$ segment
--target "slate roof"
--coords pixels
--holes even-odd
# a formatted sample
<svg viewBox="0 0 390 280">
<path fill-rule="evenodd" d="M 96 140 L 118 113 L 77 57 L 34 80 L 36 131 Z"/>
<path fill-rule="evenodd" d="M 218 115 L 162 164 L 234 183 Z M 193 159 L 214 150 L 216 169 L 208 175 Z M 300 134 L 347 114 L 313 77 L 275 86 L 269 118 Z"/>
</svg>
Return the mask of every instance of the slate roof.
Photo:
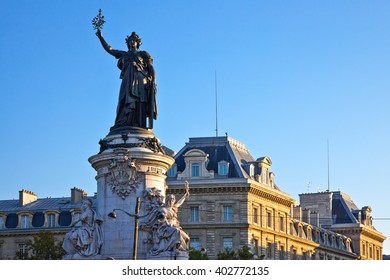
<svg viewBox="0 0 390 280">
<path fill-rule="evenodd" d="M 208 162 L 206 167 L 208 171 L 213 170 L 217 173 L 218 167 L 218 162 L 225 161 L 229 163 L 229 167 L 228 178 L 244 178 L 248 177 L 245 171 L 242 167 L 243 164 L 254 161 L 254 159 L 244 145 L 229 137 L 224 136 L 222 137 L 204 137 L 190 138 L 188 143 L 175 155 L 175 162 L 177 165 L 177 172 L 183 172 L 185 168 L 185 163 L 183 155 L 190 150 L 194 149 L 198 149 L 203 151 L 209 155 Z"/>
<path fill-rule="evenodd" d="M 332 214 L 334 218 L 334 223 L 336 224 L 353 223 L 358 223 L 358 221 L 353 214 L 354 211 L 359 211 L 359 208 L 357 207 L 349 196 L 341 192 L 333 192 L 332 201 Z"/>
<path fill-rule="evenodd" d="M 80 203 L 74 204 L 70 204 L 71 200 L 70 197 L 64 197 L 60 198 L 38 198 L 37 200 L 22 206 L 19 205 L 19 199 L 7 200 L 0 200 L 0 212 L 11 213 L 16 213 L 20 211 L 29 211 L 34 212 L 50 210 L 68 210 L 80 207 Z M 94 197 L 88 197 L 93 201 L 95 200 Z"/>
</svg>

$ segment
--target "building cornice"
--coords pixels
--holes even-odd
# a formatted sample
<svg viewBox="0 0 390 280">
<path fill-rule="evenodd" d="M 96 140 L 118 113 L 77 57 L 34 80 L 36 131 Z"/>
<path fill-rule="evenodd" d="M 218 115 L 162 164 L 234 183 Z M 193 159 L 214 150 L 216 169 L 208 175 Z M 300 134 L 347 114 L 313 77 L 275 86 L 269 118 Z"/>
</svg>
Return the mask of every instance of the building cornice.
<svg viewBox="0 0 390 280">
<path fill-rule="evenodd" d="M 368 227 L 361 224 L 335 224 L 337 225 L 333 225 L 330 229 L 333 231 L 341 233 L 346 235 L 351 234 L 357 234 L 362 235 L 366 237 L 371 238 L 379 242 L 383 243 L 383 242 L 386 238 L 381 232 L 377 231 L 374 229 Z"/>
</svg>

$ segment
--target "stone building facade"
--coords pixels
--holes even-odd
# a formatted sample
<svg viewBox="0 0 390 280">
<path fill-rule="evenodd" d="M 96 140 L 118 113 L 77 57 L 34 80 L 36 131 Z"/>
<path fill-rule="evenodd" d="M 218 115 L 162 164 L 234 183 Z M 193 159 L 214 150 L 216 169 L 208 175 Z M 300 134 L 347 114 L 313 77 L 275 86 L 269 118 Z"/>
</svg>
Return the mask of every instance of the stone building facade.
<svg viewBox="0 0 390 280">
<path fill-rule="evenodd" d="M 383 260 L 383 255 L 382 250 L 384 240 L 387 238 L 373 226 L 373 221 L 371 216 L 372 208 L 368 205 L 359 209 L 348 195 L 339 191 L 327 191 L 325 192 L 300 194 L 300 206 L 313 213 L 317 213 L 319 217 L 319 223 L 320 227 L 351 237 L 353 246 L 360 259 L 367 260 Z"/>
<path fill-rule="evenodd" d="M 184 180 L 189 182 L 191 194 L 179 212 L 179 217 L 182 226 L 189 234 L 191 238 L 191 247 L 195 249 L 205 248 L 211 260 L 217 258 L 217 254 L 227 248 L 236 250 L 245 245 L 249 246 L 254 254 L 260 258 L 275 259 L 354 259 L 358 257 L 353 249 L 352 240 L 348 236 L 337 233 L 303 221 L 300 207 L 295 207 L 298 203 L 287 194 L 280 190 L 275 181 L 275 175 L 269 170 L 272 163 L 270 157 L 253 158 L 243 144 L 229 137 L 206 137 L 204 138 L 190 138 L 188 143 L 174 156 L 176 162 L 168 173 L 168 193 L 179 194 L 183 191 Z"/>
<path fill-rule="evenodd" d="M 258 258 L 282 260 L 296 259 L 301 260 L 331 260 L 382 259 L 382 244 L 385 237 L 373 227 L 369 207 L 358 208 L 346 194 L 339 192 L 330 192 L 300 195 L 300 202 L 296 201 L 280 189 L 275 182 L 275 175 L 271 170 L 272 160 L 268 157 L 253 158 L 243 143 L 227 137 L 213 137 L 191 138 L 177 154 L 166 153 L 174 157 L 175 163 L 167 173 L 167 194 L 174 194 L 179 198 L 184 192 L 185 180 L 190 183 L 190 196 L 180 208 L 178 214 L 181 226 L 189 235 L 191 239 L 190 244 L 193 249 L 205 248 L 210 259 L 216 259 L 218 254 L 226 248 L 237 250 L 247 245 Z M 39 198 L 32 191 L 20 190 L 19 199 L 7 200 L 0 200 L 0 259 L 14 259 L 17 251 L 26 251 L 25 243 L 41 230 L 50 230 L 61 243 L 65 233 L 69 232 L 71 223 L 77 220 L 83 198 L 88 197 L 96 208 L 97 196 L 88 196 L 82 189 L 72 188 L 70 197 L 54 198 Z"/>
<path fill-rule="evenodd" d="M 19 199 L 5 200 L 0 200 L 0 259 L 14 259 L 17 252 L 25 253 L 27 250 L 26 242 L 30 240 L 42 230 L 48 230 L 53 234 L 57 242 L 62 243 L 63 237 L 70 229 L 70 224 L 77 219 L 81 212 L 80 207 L 81 200 L 88 196 L 85 192 L 78 188 L 71 188 L 71 197 L 53 198 L 40 198 L 33 192 L 26 190 L 19 191 Z M 96 197 L 90 197 L 93 202 Z"/>
</svg>

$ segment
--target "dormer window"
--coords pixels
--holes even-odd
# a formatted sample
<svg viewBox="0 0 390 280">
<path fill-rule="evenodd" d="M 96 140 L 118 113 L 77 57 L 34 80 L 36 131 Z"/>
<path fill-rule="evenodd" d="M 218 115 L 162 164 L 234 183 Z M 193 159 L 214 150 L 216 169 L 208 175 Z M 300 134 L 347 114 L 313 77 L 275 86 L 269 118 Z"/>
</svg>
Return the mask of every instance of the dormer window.
<svg viewBox="0 0 390 280">
<path fill-rule="evenodd" d="M 0 229 L 3 229 L 4 227 L 4 217 L 2 216 L 0 216 Z"/>
<path fill-rule="evenodd" d="M 173 178 L 171 177 L 176 177 L 177 171 L 177 164 L 175 164 L 168 170 L 167 175 L 167 176 Z"/>
<path fill-rule="evenodd" d="M 51 214 L 53 213 L 47 215 L 48 222 L 47 220 L 48 223 L 47 226 L 50 227 L 55 227 L 55 214 Z"/>
<path fill-rule="evenodd" d="M 207 170 L 208 162 L 208 154 L 201 150 L 197 149 L 192 149 L 184 154 L 185 167 L 183 171 L 177 173 L 177 179 L 180 180 L 189 178 L 193 179 L 197 179 L 214 178 L 214 170 Z"/>
<path fill-rule="evenodd" d="M 262 183 L 265 184 L 267 184 L 267 170 L 262 170 L 262 174 L 261 175 L 262 179 Z"/>
<path fill-rule="evenodd" d="M 199 177 L 200 175 L 200 164 L 198 163 L 192 163 L 191 166 L 191 177 Z"/>
<path fill-rule="evenodd" d="M 24 229 L 29 227 L 29 216 L 27 215 L 22 215 L 21 218 L 21 228 L 25 228 Z"/>
<path fill-rule="evenodd" d="M 18 223 L 18 228 L 26 229 L 31 227 L 31 223 L 32 213 L 24 211 L 22 212 L 18 212 L 17 215 L 19 216 Z"/>
<path fill-rule="evenodd" d="M 228 175 L 229 167 L 229 163 L 226 161 L 222 161 L 218 162 L 218 174 L 221 175 Z"/>
<path fill-rule="evenodd" d="M 249 173 L 250 173 L 249 175 L 252 179 L 254 177 L 255 173 L 255 168 L 253 164 L 251 164 L 249 168 Z"/>
</svg>

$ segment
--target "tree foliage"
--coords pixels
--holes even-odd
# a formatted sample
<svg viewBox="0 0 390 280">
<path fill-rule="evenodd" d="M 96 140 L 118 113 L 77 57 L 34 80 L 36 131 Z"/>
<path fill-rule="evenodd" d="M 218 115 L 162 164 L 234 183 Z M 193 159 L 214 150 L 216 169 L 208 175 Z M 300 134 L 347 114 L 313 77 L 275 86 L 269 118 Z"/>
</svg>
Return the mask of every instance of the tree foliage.
<svg viewBox="0 0 390 280">
<path fill-rule="evenodd" d="M 234 250 L 227 248 L 225 248 L 225 249 L 217 254 L 217 259 L 220 260 L 237 260 L 238 258 L 237 254 Z"/>
<path fill-rule="evenodd" d="M 250 251 L 249 247 L 245 245 L 245 246 L 242 247 L 242 249 L 238 250 L 237 255 L 239 260 L 253 260 L 254 258 L 254 254 Z"/>
<path fill-rule="evenodd" d="M 198 250 L 191 249 L 189 252 L 189 260 L 209 260 L 209 258 L 207 254 Z"/>
<path fill-rule="evenodd" d="M 26 243 L 28 252 L 24 253 L 18 252 L 16 254 L 16 258 L 20 259 L 43 260 L 55 260 L 62 259 L 66 252 L 62 248 L 62 244 L 56 241 L 53 235 L 50 231 L 46 231 L 42 230 L 37 235 L 33 237 L 33 240 L 28 240 Z"/>
<path fill-rule="evenodd" d="M 250 251 L 249 247 L 245 245 L 240 249 L 237 252 L 231 249 L 227 248 L 226 248 L 222 251 L 218 253 L 217 258 L 219 260 L 250 260 L 254 259 L 254 254 L 250 252 Z"/>
</svg>

